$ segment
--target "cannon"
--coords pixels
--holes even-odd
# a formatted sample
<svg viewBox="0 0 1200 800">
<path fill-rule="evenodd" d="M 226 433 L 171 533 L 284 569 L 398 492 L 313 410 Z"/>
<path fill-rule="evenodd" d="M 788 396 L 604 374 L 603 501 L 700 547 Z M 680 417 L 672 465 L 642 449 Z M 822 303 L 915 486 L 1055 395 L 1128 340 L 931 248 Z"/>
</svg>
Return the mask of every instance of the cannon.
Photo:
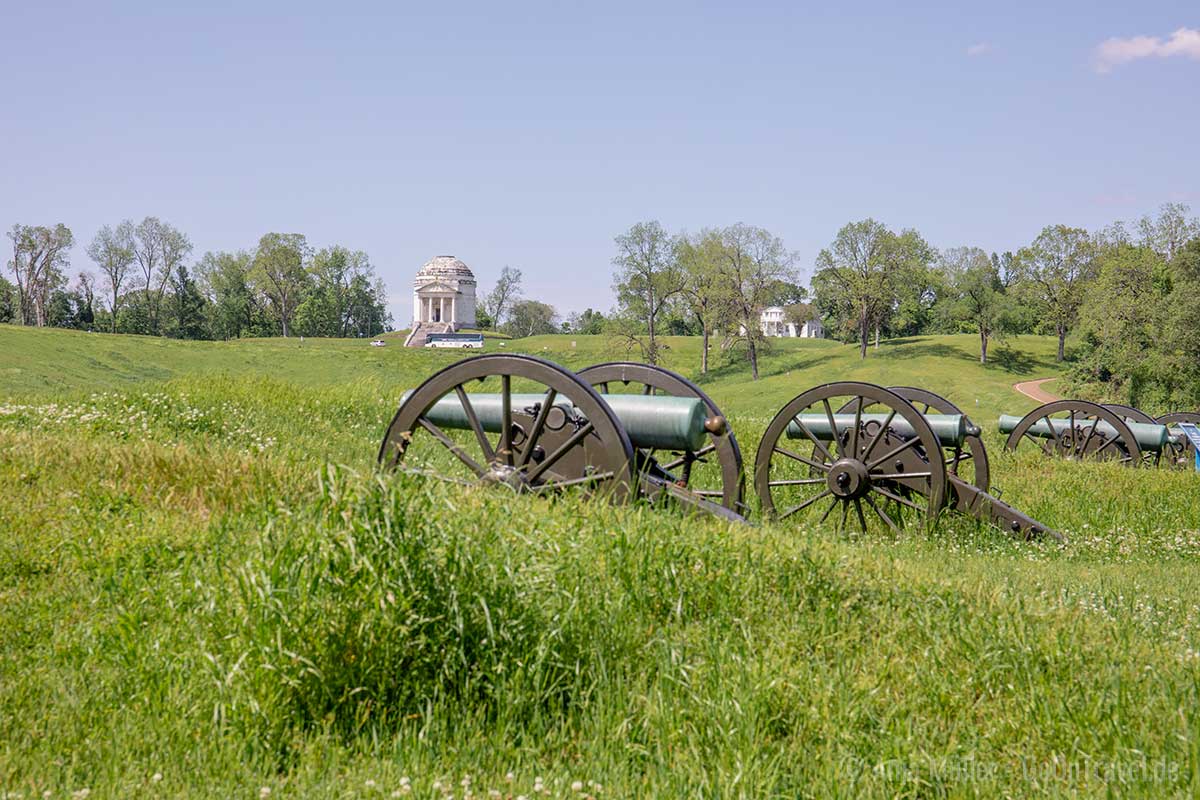
<svg viewBox="0 0 1200 800">
<path fill-rule="evenodd" d="M 1063 542 L 1063 535 L 989 494 L 989 464 L 979 429 L 950 401 L 928 391 L 902 386 L 893 390 L 867 383 L 835 382 L 809 389 L 785 405 L 770 422 L 756 452 L 754 485 L 765 515 L 778 520 L 821 510 L 820 524 L 840 508 L 840 526 L 845 527 L 852 508 L 859 527 L 866 534 L 871 516 L 898 533 L 909 517 L 928 527 L 947 509 L 955 509 L 1026 539 L 1045 535 Z"/>
<path fill-rule="evenodd" d="M 671 500 L 729 519 L 743 520 L 741 455 L 721 409 L 694 384 L 666 369 L 631 363 L 600 364 L 576 374 L 543 359 L 525 355 L 495 354 L 471 358 L 448 366 L 405 395 L 385 435 L 378 456 L 381 465 L 427 474 L 452 482 L 505 486 L 516 491 L 547 494 L 578 490 L 623 502 L 639 496 Z"/>
<path fill-rule="evenodd" d="M 1195 451 L 1190 439 L 1178 428 L 1178 423 L 1188 423 L 1200 426 L 1200 412 L 1172 412 L 1159 416 L 1156 421 L 1160 424 L 1166 425 L 1171 435 L 1164 459 L 1171 468 L 1192 469 L 1196 462 Z"/>
<path fill-rule="evenodd" d="M 617 503 L 645 497 L 744 522 L 748 514 L 741 450 L 724 414 L 698 386 L 667 369 L 629 362 L 599 364 L 574 373 L 545 360 L 527 355 L 493 354 L 471 358 L 446 367 L 403 396 L 377 454 L 381 465 L 466 484 L 499 486 L 520 492 L 550 495 L 573 491 L 604 496 Z M 822 521 L 840 504 L 843 527 L 852 506 L 864 532 L 868 527 L 863 503 L 888 526 L 899 531 L 914 514 L 930 525 L 944 509 L 957 509 L 1024 537 L 1060 535 L 989 494 L 989 463 L 979 429 L 952 403 L 933 393 L 908 386 L 888 390 L 869 384 L 837 383 L 815 388 L 797 397 L 776 415 L 759 445 L 754 480 L 763 513 L 784 520 L 829 497 Z M 816 495 L 808 500 L 790 498 L 796 492 Z M 809 456 L 797 451 L 810 445 Z"/>
<path fill-rule="evenodd" d="M 1032 443 L 1048 456 L 1079 460 L 1112 461 L 1131 466 L 1158 466 L 1170 468 L 1191 468 L 1193 455 L 1190 443 L 1173 424 L 1200 419 L 1200 414 L 1184 412 L 1165 415 L 1157 419 L 1134 407 L 1117 404 L 1098 404 L 1082 400 L 1064 399 L 1041 405 L 1024 416 L 1002 415 L 999 420 L 999 432 L 1008 435 L 1005 449 L 1014 450 L 1025 440 Z"/>
</svg>

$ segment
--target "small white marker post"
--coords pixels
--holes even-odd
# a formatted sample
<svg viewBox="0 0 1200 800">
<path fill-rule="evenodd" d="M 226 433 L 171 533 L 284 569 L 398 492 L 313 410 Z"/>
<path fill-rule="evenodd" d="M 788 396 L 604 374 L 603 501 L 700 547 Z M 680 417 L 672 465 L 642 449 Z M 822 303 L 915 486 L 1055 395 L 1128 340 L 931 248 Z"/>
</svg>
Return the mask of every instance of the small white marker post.
<svg viewBox="0 0 1200 800">
<path fill-rule="evenodd" d="M 1195 458 L 1195 466 L 1197 471 L 1200 472 L 1200 429 L 1195 424 L 1191 423 L 1182 422 L 1177 423 L 1182 432 L 1186 435 L 1193 447 Z"/>
</svg>

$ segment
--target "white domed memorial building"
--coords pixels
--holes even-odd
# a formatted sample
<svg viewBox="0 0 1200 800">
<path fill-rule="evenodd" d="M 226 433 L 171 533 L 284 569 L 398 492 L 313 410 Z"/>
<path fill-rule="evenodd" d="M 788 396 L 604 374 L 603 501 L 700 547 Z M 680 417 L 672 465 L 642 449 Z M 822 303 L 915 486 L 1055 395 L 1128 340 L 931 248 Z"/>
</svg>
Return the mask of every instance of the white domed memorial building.
<svg viewBox="0 0 1200 800">
<path fill-rule="evenodd" d="M 413 323 L 409 343 L 415 346 L 423 344 L 426 336 L 433 333 L 449 333 L 464 328 L 476 327 L 476 293 L 477 283 L 473 273 L 462 260 L 450 255 L 439 255 L 430 260 L 419 270 L 414 279 L 413 302 Z"/>
</svg>

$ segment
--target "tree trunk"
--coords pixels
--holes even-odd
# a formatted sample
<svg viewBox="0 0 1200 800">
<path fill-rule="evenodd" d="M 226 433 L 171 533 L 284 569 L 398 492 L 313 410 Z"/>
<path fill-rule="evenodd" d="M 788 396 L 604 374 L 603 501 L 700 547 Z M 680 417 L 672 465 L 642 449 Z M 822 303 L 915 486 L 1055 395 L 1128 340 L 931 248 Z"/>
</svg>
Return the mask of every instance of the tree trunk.
<svg viewBox="0 0 1200 800">
<path fill-rule="evenodd" d="M 869 325 L 865 316 L 860 317 L 859 329 L 860 359 L 865 359 L 867 354 L 869 331 Z"/>
<path fill-rule="evenodd" d="M 649 291 L 648 316 L 648 360 L 650 364 L 657 365 L 657 350 L 655 338 L 655 322 L 656 310 L 654 306 L 654 301 L 653 290 Z"/>
<path fill-rule="evenodd" d="M 987 331 L 981 327 L 980 331 L 981 347 L 980 363 L 986 365 L 987 361 L 988 335 Z"/>
<path fill-rule="evenodd" d="M 880 341 L 880 326 L 876 323 L 874 330 L 874 349 L 878 350 Z"/>
<path fill-rule="evenodd" d="M 701 373 L 706 375 L 708 368 L 708 353 L 709 331 L 703 319 L 701 319 L 702 335 Z"/>
<path fill-rule="evenodd" d="M 1064 361 L 1065 353 L 1065 342 L 1066 330 L 1064 325 L 1060 324 L 1057 326 L 1058 340 L 1058 344 L 1056 360 L 1057 363 L 1061 363 Z"/>
<path fill-rule="evenodd" d="M 118 294 L 117 289 L 114 289 L 112 308 L 112 320 L 111 329 L 114 335 L 117 331 Z"/>
<path fill-rule="evenodd" d="M 759 377 L 756 345 L 752 335 L 747 340 L 749 350 L 749 354 L 752 368 L 752 379 L 756 381 Z"/>
</svg>

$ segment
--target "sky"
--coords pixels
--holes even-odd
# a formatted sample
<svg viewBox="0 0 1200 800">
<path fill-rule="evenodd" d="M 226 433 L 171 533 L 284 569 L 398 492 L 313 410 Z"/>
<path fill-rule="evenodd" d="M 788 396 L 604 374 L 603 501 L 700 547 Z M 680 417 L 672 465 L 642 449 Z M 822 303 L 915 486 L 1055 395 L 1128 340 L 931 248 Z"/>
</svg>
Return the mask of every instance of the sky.
<svg viewBox="0 0 1200 800">
<path fill-rule="evenodd" d="M 101 225 L 155 215 L 188 233 L 198 257 L 206 251 L 249 249 L 268 231 L 303 233 L 315 247 L 339 244 L 366 251 L 388 286 L 397 327 L 411 320 L 411 276 L 431 256 L 450 253 L 465 260 L 486 292 L 506 264 L 524 271 L 524 294 L 568 312 L 612 307 L 613 238 L 639 220 L 657 219 L 672 232 L 743 222 L 768 228 L 794 250 L 805 283 L 817 254 L 846 222 L 872 217 L 896 229 L 917 228 L 934 246 L 1016 250 L 1050 223 L 1094 228 L 1154 212 L 1164 202 L 1184 202 L 1200 213 L 1200 6 L 1197 2 L 909 3 L 700 2 L 508 3 L 112 3 L 0 2 L 0 225 L 67 223 L 76 235 L 72 272 L 91 267 L 84 248 Z"/>
</svg>

